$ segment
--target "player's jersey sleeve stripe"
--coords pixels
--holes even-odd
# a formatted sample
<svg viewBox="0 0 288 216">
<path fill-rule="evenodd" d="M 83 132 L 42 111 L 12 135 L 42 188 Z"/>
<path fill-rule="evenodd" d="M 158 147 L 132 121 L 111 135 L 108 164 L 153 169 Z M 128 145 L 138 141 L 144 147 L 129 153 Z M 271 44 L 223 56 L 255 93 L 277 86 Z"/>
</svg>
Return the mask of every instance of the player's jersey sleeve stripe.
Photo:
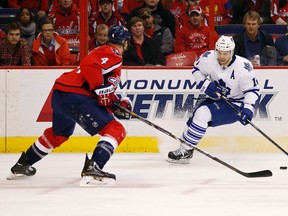
<svg viewBox="0 0 288 216">
<path fill-rule="evenodd" d="M 119 63 L 117 63 L 114 65 L 106 69 L 103 68 L 102 71 L 103 75 L 108 73 L 121 66 L 122 62 L 121 60 Z"/>
<path fill-rule="evenodd" d="M 254 93 L 259 97 L 260 96 L 259 91 L 259 89 L 252 89 L 242 92 L 245 94 L 250 93 L 248 92 Z"/>
<path fill-rule="evenodd" d="M 192 72 L 193 75 L 196 71 L 200 71 L 198 70 L 200 69 L 194 66 Z"/>
</svg>

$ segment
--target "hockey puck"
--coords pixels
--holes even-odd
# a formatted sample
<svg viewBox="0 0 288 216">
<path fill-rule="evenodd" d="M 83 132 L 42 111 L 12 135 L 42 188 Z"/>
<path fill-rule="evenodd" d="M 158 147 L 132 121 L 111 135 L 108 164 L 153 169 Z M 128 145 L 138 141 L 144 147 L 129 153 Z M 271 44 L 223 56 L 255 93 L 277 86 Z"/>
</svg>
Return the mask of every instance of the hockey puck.
<svg viewBox="0 0 288 216">
<path fill-rule="evenodd" d="M 283 170 L 287 170 L 287 166 L 280 166 L 280 169 Z"/>
</svg>

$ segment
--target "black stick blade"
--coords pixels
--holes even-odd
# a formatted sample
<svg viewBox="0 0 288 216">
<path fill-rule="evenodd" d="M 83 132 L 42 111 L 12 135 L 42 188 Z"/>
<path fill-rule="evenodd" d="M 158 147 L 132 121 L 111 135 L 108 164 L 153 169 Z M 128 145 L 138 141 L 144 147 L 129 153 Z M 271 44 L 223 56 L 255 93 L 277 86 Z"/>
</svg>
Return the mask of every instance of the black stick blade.
<svg viewBox="0 0 288 216">
<path fill-rule="evenodd" d="M 269 170 L 263 170 L 261 171 L 254 172 L 248 173 L 242 172 L 241 174 L 246 177 L 250 178 L 265 177 L 270 177 L 274 174 Z"/>
</svg>

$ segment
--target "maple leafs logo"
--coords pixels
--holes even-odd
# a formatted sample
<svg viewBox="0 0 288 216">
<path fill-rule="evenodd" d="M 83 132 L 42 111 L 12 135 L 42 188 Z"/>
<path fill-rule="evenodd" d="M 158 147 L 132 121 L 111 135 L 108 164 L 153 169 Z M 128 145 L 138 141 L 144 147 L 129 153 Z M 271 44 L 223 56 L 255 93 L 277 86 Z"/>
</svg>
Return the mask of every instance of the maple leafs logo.
<svg viewBox="0 0 288 216">
<path fill-rule="evenodd" d="M 250 63 L 246 62 L 244 62 L 244 69 L 248 70 L 249 72 L 252 71 L 252 67 Z"/>
</svg>

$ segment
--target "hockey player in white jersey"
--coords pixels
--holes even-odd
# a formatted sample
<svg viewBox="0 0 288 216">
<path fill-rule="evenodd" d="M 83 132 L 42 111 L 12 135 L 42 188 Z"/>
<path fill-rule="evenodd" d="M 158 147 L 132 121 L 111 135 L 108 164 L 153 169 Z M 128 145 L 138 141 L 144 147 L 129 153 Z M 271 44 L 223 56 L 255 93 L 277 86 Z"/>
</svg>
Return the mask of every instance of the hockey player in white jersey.
<svg viewBox="0 0 288 216">
<path fill-rule="evenodd" d="M 202 54 L 199 59 L 195 61 L 192 73 L 196 81 L 201 92 L 205 93 L 207 97 L 194 111 L 191 117 L 188 119 L 186 127 L 183 132 L 182 137 L 185 143 L 181 143 L 179 148 L 177 150 L 169 152 L 167 161 L 173 163 L 189 163 L 189 162 L 193 155 L 193 145 L 197 145 L 204 135 L 208 127 L 215 127 L 240 121 L 243 125 L 247 125 L 250 120 L 251 122 L 254 112 L 254 107 L 256 102 L 259 97 L 259 86 L 251 62 L 243 57 L 237 56 L 234 54 L 235 44 L 232 37 L 226 36 L 221 36 L 217 41 L 215 45 L 215 50 L 208 51 Z M 219 94 L 225 96 L 241 114 L 240 116 L 224 101 L 219 96 Z"/>
</svg>

